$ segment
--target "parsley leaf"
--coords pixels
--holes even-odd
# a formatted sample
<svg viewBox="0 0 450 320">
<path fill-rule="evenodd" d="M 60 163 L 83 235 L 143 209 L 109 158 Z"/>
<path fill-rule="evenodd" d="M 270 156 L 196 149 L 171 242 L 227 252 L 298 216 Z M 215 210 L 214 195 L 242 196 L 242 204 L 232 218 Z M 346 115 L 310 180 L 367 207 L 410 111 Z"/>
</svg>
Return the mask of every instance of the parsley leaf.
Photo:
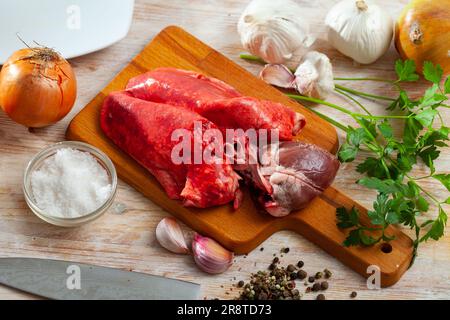
<svg viewBox="0 0 450 320">
<path fill-rule="evenodd" d="M 351 230 L 349 234 L 345 240 L 344 240 L 343 244 L 345 247 L 356 246 L 361 245 L 362 242 L 360 236 L 360 229 L 353 229 L 355 230 Z"/>
<path fill-rule="evenodd" d="M 447 190 L 450 191 L 450 174 L 436 174 L 432 177 L 440 181 Z"/>
<path fill-rule="evenodd" d="M 427 212 L 429 208 L 429 204 L 424 197 L 420 196 L 419 196 L 416 202 L 417 209 L 422 212 Z"/>
<path fill-rule="evenodd" d="M 446 94 L 450 94 L 450 76 L 448 77 L 447 77 L 445 82 L 444 85 L 444 93 Z"/>
<path fill-rule="evenodd" d="M 444 234 L 445 227 L 447 222 L 447 215 L 442 208 L 443 207 L 439 207 L 439 214 L 437 219 L 431 224 L 431 228 L 430 229 L 420 240 L 420 242 L 426 241 L 429 239 L 437 240 L 443 236 Z"/>
<path fill-rule="evenodd" d="M 414 61 L 412 60 L 408 60 L 404 61 L 400 60 L 397 60 L 395 64 L 395 70 L 397 74 L 399 82 L 400 81 L 406 81 L 411 82 L 419 80 L 419 76 L 416 72 L 416 66 Z"/>
<path fill-rule="evenodd" d="M 404 143 L 415 146 L 416 140 L 419 135 L 420 132 L 423 128 L 422 124 L 419 121 L 412 117 L 411 117 L 406 120 L 404 129 L 403 138 Z"/>
<path fill-rule="evenodd" d="M 359 222 L 359 214 L 355 207 L 354 207 L 349 211 L 348 211 L 343 207 L 340 208 L 337 208 L 336 213 L 337 211 L 336 216 L 338 221 L 337 226 L 340 228 L 344 229 L 356 226 L 358 226 Z"/>
<path fill-rule="evenodd" d="M 344 143 L 340 148 L 338 155 L 340 161 L 343 162 L 349 162 L 353 161 L 356 157 L 358 152 L 358 148 L 348 143 Z"/>
<path fill-rule="evenodd" d="M 349 162 L 353 161 L 356 157 L 359 150 L 359 146 L 363 141 L 369 139 L 365 129 L 361 128 L 354 129 L 349 127 L 347 134 L 347 139 L 346 143 L 342 144 L 338 154 L 339 160 L 342 162 Z"/>
<path fill-rule="evenodd" d="M 389 122 L 386 121 L 378 125 L 378 128 L 381 133 L 385 138 L 389 139 L 393 137 L 393 129 Z"/>
<path fill-rule="evenodd" d="M 370 177 L 376 177 L 381 179 L 386 177 L 386 173 L 384 168 L 380 160 L 373 157 L 368 157 L 365 161 L 357 165 L 357 169 L 356 167 L 357 172 L 362 173 L 366 173 Z"/>
<path fill-rule="evenodd" d="M 430 106 L 434 106 L 441 103 L 442 102 L 447 99 L 447 97 L 438 92 L 440 88 L 439 85 L 435 84 L 434 85 L 426 90 L 424 95 L 420 100 L 419 108 L 424 108 Z"/>
<path fill-rule="evenodd" d="M 429 108 L 429 109 L 426 110 L 420 113 L 415 116 L 415 119 L 425 127 L 430 127 L 432 124 L 438 112 L 437 110 Z"/>
<path fill-rule="evenodd" d="M 438 65 L 434 66 L 432 62 L 428 61 L 425 61 L 423 67 L 423 74 L 426 80 L 427 80 L 436 84 L 439 84 L 443 75 L 443 70 L 440 65 Z"/>
<path fill-rule="evenodd" d="M 362 185 L 370 189 L 374 189 L 379 191 L 380 193 L 389 194 L 400 192 L 404 192 L 405 191 L 405 187 L 395 181 L 391 179 L 382 180 L 375 177 L 366 177 L 359 180 L 358 179 L 358 184 Z"/>
</svg>

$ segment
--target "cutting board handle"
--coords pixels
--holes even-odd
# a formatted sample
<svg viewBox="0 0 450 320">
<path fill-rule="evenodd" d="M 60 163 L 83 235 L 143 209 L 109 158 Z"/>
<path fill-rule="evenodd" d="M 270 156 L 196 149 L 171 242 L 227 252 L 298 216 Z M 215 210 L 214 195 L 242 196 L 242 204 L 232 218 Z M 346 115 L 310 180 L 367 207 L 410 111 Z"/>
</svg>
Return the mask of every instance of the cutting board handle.
<svg viewBox="0 0 450 320">
<path fill-rule="evenodd" d="M 355 206 L 361 213 L 361 220 L 363 225 L 370 225 L 366 209 L 336 189 L 330 186 L 322 195 L 318 197 L 305 209 L 297 213 L 292 214 L 284 219 L 281 228 L 291 230 L 302 235 L 365 277 L 371 276 L 374 269 L 368 266 L 374 266 L 379 268 L 382 287 L 389 286 L 397 282 L 410 265 L 413 255 L 413 241 L 396 227 L 389 226 L 386 231 L 387 236 L 395 236 L 395 239 L 387 243 L 380 243 L 367 247 L 356 246 L 346 247 L 342 244 L 350 231 L 339 229 L 336 225 L 336 208 L 343 207 L 350 209 Z"/>
</svg>

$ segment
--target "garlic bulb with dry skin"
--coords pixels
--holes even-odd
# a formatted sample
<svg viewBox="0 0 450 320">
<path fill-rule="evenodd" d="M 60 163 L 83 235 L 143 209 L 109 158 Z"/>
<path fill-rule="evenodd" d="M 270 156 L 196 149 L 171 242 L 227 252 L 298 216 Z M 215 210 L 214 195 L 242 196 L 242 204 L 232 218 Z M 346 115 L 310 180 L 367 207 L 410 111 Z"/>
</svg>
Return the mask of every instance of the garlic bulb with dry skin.
<svg viewBox="0 0 450 320">
<path fill-rule="evenodd" d="M 291 58 L 296 51 L 303 47 L 309 47 L 316 40 L 309 35 L 309 26 L 304 17 L 304 10 L 296 3 L 290 0 L 253 0 L 246 8 L 240 18 L 238 24 L 238 31 L 240 35 L 242 44 L 246 50 L 255 55 L 270 63 L 282 63 Z"/>
<path fill-rule="evenodd" d="M 259 76 L 266 82 L 279 87 L 296 89 L 300 94 L 305 96 L 323 99 L 327 97 L 334 89 L 334 80 L 331 62 L 327 56 L 316 51 L 312 51 L 304 55 L 300 64 L 294 74 L 284 65 L 269 64 L 264 67 Z"/>
<path fill-rule="evenodd" d="M 216 274 L 221 273 L 225 271 L 231 266 L 233 262 L 234 254 L 224 248 L 214 240 L 200 235 L 196 233 L 194 236 L 192 243 L 192 250 L 195 261 L 199 268 L 208 273 L 212 274 Z"/>
<path fill-rule="evenodd" d="M 156 238 L 160 245 L 170 251 L 174 253 L 185 254 L 189 254 L 189 249 L 187 245 L 181 229 L 179 225 L 175 219 L 171 217 L 166 217 L 160 221 L 156 229 Z"/>
<path fill-rule="evenodd" d="M 362 64 L 369 64 L 375 61 L 379 58 L 388 50 L 393 37 L 393 31 L 394 27 L 392 19 L 389 14 L 371 0 L 343 0 L 335 5 L 329 12 L 326 18 L 325 22 L 328 28 L 328 40 L 335 48 L 343 54 Z"/>
</svg>

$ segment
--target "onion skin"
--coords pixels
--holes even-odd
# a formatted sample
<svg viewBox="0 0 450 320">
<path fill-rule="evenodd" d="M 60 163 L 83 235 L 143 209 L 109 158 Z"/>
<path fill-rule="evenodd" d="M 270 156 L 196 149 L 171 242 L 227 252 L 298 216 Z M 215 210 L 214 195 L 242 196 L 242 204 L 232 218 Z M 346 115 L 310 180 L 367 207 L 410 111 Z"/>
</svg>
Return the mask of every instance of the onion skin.
<svg viewBox="0 0 450 320">
<path fill-rule="evenodd" d="M 449 54 L 450 46 L 450 0 L 414 0 L 405 7 L 396 24 L 395 43 L 397 50 L 403 59 L 411 59 L 415 61 L 418 71 L 422 73 L 422 66 L 425 61 L 430 61 L 441 66 L 446 74 L 450 74 L 450 58 Z"/>
<path fill-rule="evenodd" d="M 57 53 L 47 48 L 28 48 L 16 51 L 5 63 L 0 74 L 0 105 L 5 112 L 12 120 L 29 128 L 37 128 L 47 126 L 60 120 L 69 113 L 75 103 L 77 87 L 75 75 L 69 63 Z M 40 50 L 48 50 L 43 52 L 51 55 L 51 59 L 46 61 L 36 57 L 36 52 L 40 52 Z"/>
</svg>

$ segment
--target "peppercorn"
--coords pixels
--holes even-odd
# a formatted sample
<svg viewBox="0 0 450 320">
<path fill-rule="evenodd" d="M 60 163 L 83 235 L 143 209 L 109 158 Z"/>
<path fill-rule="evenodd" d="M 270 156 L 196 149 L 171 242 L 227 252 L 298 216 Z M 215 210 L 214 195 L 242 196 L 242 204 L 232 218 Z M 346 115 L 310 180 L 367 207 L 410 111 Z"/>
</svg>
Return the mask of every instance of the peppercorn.
<svg viewBox="0 0 450 320">
<path fill-rule="evenodd" d="M 259 292 L 258 299 L 259 300 L 267 300 L 268 296 L 265 292 L 261 292 L 260 294 Z"/>
<path fill-rule="evenodd" d="M 289 290 L 293 290 L 295 287 L 295 282 L 293 281 L 291 281 L 287 283 L 286 286 Z"/>
<path fill-rule="evenodd" d="M 311 276 L 308 278 L 308 282 L 312 283 L 315 282 L 315 277 Z"/>
<path fill-rule="evenodd" d="M 290 275 L 290 279 L 293 280 L 297 279 L 297 272 L 292 272 Z"/>
<path fill-rule="evenodd" d="M 315 283 L 314 284 L 312 288 L 312 291 L 316 292 L 321 290 L 321 284 L 317 282 Z"/>
<path fill-rule="evenodd" d="M 357 296 L 357 292 L 353 291 L 350 296 L 351 298 L 355 298 Z"/>
<path fill-rule="evenodd" d="M 278 263 L 279 262 L 279 258 L 277 257 L 275 257 L 272 262 L 274 264 Z"/>
<path fill-rule="evenodd" d="M 299 262 L 298 260 L 297 266 L 298 268 L 302 268 L 304 266 L 304 262 L 300 260 Z"/>
<path fill-rule="evenodd" d="M 274 270 L 276 268 L 276 264 L 274 263 L 273 263 L 269 265 L 269 270 Z"/>
<path fill-rule="evenodd" d="M 326 300 L 325 295 L 321 294 L 319 294 L 316 298 L 316 300 Z"/>
<path fill-rule="evenodd" d="M 290 250 L 290 248 L 286 247 L 288 248 L 282 248 L 281 252 L 285 254 L 287 254 Z"/>
<path fill-rule="evenodd" d="M 329 287 L 329 285 L 327 281 L 323 281 L 322 283 L 321 281 L 321 290 L 327 290 Z"/>
<path fill-rule="evenodd" d="M 297 275 L 298 279 L 302 280 L 306 278 L 307 277 L 307 273 L 303 270 L 299 270 L 297 273 Z"/>
<path fill-rule="evenodd" d="M 321 279 L 323 277 L 323 273 L 321 272 L 317 272 L 315 275 L 315 279 Z"/>
<path fill-rule="evenodd" d="M 244 282 L 242 279 L 241 281 L 239 281 L 237 285 L 239 288 L 243 287 L 245 283 Z"/>
<path fill-rule="evenodd" d="M 327 279 L 331 278 L 332 274 L 332 272 L 330 270 L 326 269 L 324 270 L 325 278 Z"/>
<path fill-rule="evenodd" d="M 287 268 L 287 271 L 292 272 L 294 272 L 296 269 L 294 265 L 290 264 L 289 264 Z"/>
</svg>

